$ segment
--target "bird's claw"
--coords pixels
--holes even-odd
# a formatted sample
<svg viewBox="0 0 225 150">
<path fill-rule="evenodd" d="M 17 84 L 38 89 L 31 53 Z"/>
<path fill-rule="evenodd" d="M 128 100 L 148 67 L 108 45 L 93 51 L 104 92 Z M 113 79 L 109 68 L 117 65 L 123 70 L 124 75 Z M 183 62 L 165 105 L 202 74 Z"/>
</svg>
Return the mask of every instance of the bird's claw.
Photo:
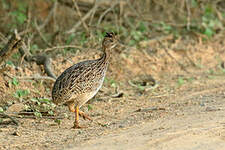
<svg viewBox="0 0 225 150">
<path fill-rule="evenodd" d="M 83 112 L 79 111 L 79 115 L 85 120 L 87 119 L 91 121 L 93 121 L 93 119 L 91 118 Z"/>
</svg>

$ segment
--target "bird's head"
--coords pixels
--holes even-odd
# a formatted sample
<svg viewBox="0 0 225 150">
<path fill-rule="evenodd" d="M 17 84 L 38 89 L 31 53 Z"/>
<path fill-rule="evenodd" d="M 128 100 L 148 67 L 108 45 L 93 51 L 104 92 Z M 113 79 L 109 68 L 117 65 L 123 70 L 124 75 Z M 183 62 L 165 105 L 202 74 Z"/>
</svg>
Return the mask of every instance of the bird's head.
<svg viewBox="0 0 225 150">
<path fill-rule="evenodd" d="M 114 48 L 117 44 L 117 39 L 116 35 L 112 32 L 107 32 L 104 38 L 102 43 L 103 49 L 110 49 Z"/>
</svg>

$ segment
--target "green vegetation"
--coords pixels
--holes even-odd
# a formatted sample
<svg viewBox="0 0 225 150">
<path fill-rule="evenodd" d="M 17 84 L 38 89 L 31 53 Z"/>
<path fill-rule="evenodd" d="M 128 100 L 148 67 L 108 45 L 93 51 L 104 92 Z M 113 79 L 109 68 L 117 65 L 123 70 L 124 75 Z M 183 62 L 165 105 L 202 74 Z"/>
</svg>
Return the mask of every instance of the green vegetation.
<svg viewBox="0 0 225 150">
<path fill-rule="evenodd" d="M 125 53 L 133 49 L 129 47 L 141 47 L 140 43 L 166 36 L 172 35 L 173 39 L 169 39 L 172 44 L 176 45 L 176 39 L 184 40 L 189 39 L 201 39 L 205 42 L 209 41 L 224 31 L 225 27 L 225 12 L 222 7 L 225 5 L 223 1 L 199 1 L 195 0 L 187 1 L 174 0 L 176 1 L 164 0 L 160 0 L 156 2 L 152 1 L 135 1 L 129 5 L 125 0 L 123 8 L 118 4 L 114 6 L 106 4 L 104 7 L 100 7 L 86 18 L 85 16 L 93 6 L 90 2 L 84 7 L 78 3 L 81 15 L 80 17 L 74 8 L 73 2 L 66 5 L 60 1 L 55 0 L 38 3 L 38 1 L 29 1 L 25 0 L 15 1 L 2 0 L 0 4 L 1 21 L 6 23 L 0 25 L 1 38 L 0 47 L 4 47 L 5 43 L 4 38 L 9 39 L 12 31 L 17 29 L 23 40 L 28 52 L 24 55 L 17 51 L 4 63 L 13 68 L 22 65 L 26 66 L 28 62 L 25 57 L 30 54 L 33 55 L 46 54 L 52 58 L 63 55 L 66 61 L 69 56 L 74 55 L 78 52 L 84 50 L 100 49 L 100 43 L 107 31 L 112 31 L 118 34 L 119 39 L 124 46 L 119 47 L 124 52 L 118 52 L 119 55 L 127 59 L 130 56 Z M 41 117 L 46 114 L 50 115 L 54 114 L 53 109 L 55 106 L 50 99 L 44 98 L 39 98 L 45 95 L 51 96 L 51 84 L 47 81 L 43 80 L 39 81 L 27 80 L 24 82 L 32 82 L 33 89 L 28 90 L 21 85 L 22 82 L 15 77 L 11 77 L 7 82 L 9 87 L 13 89 L 13 94 L 14 99 L 24 103 L 26 112 L 33 112 L 36 117 Z M 107 77 L 105 81 L 106 86 L 115 89 L 121 86 L 122 83 L 113 78 Z M 193 82 L 194 78 L 190 77 L 179 76 L 175 81 L 177 86 L 180 87 L 189 82 Z M 142 93 L 152 88 L 129 81 L 129 85 L 135 88 L 138 92 Z M 225 74 L 225 68 L 220 66 L 217 71 L 213 68 L 206 71 L 210 78 L 218 74 Z M 197 69 L 203 69 L 207 68 L 200 57 L 194 64 Z M 147 54 L 151 53 L 151 45 L 147 45 L 142 49 Z M 87 110 L 92 110 L 93 106 L 89 104 Z M 57 8 L 53 8 L 56 1 L 57 1 Z M 35 70 L 35 69 L 28 68 L 28 72 Z M 42 66 L 39 71 L 44 72 Z M 146 5 L 147 2 L 151 2 L 151 5 Z M 33 63 L 31 67 L 36 67 Z M 65 48 L 56 48 L 60 46 Z M 59 120 L 55 121 L 60 124 Z M 45 49 L 52 49 L 48 51 Z"/>
<path fill-rule="evenodd" d="M 49 115 L 54 115 L 54 112 L 53 111 L 55 107 L 55 103 L 54 105 L 51 100 L 46 98 L 31 98 L 31 102 L 28 102 L 25 106 L 25 110 L 29 112 L 34 112 L 34 115 L 39 118 L 42 117 L 42 113 L 47 113 Z"/>
<path fill-rule="evenodd" d="M 224 19 L 225 13 L 224 11 L 220 11 L 220 6 L 216 7 L 219 4 L 206 1 L 201 3 L 196 0 L 192 0 L 184 5 L 182 1 L 175 1 L 174 4 L 168 1 L 164 1 L 162 6 L 158 6 L 158 3 L 148 6 L 147 11 L 143 11 L 142 5 L 145 5 L 146 1 L 139 2 L 135 2 L 132 7 L 128 6 L 124 11 L 131 12 L 134 14 L 120 19 L 120 23 L 107 21 L 107 19 L 112 19 L 112 15 L 118 19 L 120 11 L 119 7 L 114 7 L 114 9 L 106 14 L 100 21 L 99 18 L 92 16 L 85 21 L 90 32 L 90 33 L 85 32 L 88 29 L 83 30 L 85 25 L 81 23 L 78 31 L 66 34 L 68 28 L 60 27 L 60 23 L 67 21 L 63 17 L 57 18 L 48 24 L 41 30 L 37 33 L 36 21 L 38 26 L 42 25 L 44 21 L 50 21 L 43 18 L 36 16 L 31 12 L 30 19 L 28 15 L 32 8 L 36 7 L 33 2 L 28 5 L 28 1 L 22 0 L 11 6 L 7 0 L 3 0 L 1 3 L 3 11 L 9 11 L 9 23 L 8 23 L 10 31 L 17 29 L 23 31 L 25 26 L 26 26 L 36 32 L 29 32 L 25 35 L 25 39 L 33 38 L 33 36 L 41 33 L 41 36 L 35 36 L 36 40 L 30 41 L 29 51 L 36 54 L 38 49 L 39 50 L 49 45 L 79 45 L 83 47 L 93 47 L 95 43 L 101 41 L 106 31 L 112 31 L 118 33 L 121 39 L 129 46 L 138 46 L 139 42 L 153 38 L 158 35 L 169 34 L 175 35 L 173 37 L 187 36 L 187 33 L 196 33 L 205 35 L 204 40 L 210 39 L 220 30 L 224 29 L 224 25 L 222 19 Z M 63 54 L 70 53 L 77 53 L 77 48 L 65 48 L 64 51 L 59 52 Z M 66 26 L 70 26 L 78 22 L 79 18 L 73 18 L 69 25 L 63 24 Z M 160 14 L 155 14 L 154 10 L 159 7 L 163 8 Z M 21 57 L 17 52 L 12 57 L 17 60 Z M 65 16 L 69 15 L 66 10 L 71 8 L 66 8 L 65 12 Z M 55 0 L 49 2 L 53 7 Z M 174 8 L 176 3 L 176 9 L 172 10 L 167 8 Z M 45 10 L 47 15 L 50 10 Z M 155 20 L 153 16 L 159 17 Z M 58 7 L 64 4 L 59 3 Z M 181 22 L 177 24 L 173 21 Z M 183 5 L 177 5 L 181 3 Z M 187 8 L 190 8 L 189 12 Z M 58 16 L 56 12 L 55 16 Z M 176 11 L 179 10 L 179 13 Z M 148 15 L 153 14 L 155 15 Z"/>
<path fill-rule="evenodd" d="M 25 90 L 20 89 L 16 90 L 16 92 L 14 93 L 14 97 L 18 98 L 21 102 L 23 98 L 23 97 L 27 96 L 30 92 L 29 90 Z"/>
</svg>

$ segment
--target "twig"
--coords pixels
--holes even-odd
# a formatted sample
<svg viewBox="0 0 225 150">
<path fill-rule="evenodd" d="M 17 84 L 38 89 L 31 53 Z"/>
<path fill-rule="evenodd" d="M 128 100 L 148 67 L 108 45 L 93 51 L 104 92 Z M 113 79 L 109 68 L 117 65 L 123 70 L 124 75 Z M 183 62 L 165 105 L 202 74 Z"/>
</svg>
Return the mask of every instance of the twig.
<svg viewBox="0 0 225 150">
<path fill-rule="evenodd" d="M 172 40 L 173 39 L 173 35 L 171 34 L 169 34 L 169 35 L 157 37 L 155 38 L 143 41 L 142 40 L 139 44 L 141 45 L 139 46 L 145 47 L 150 46 L 158 42 L 159 41 L 164 42 L 162 41 Z"/>
<path fill-rule="evenodd" d="M 94 16 L 96 12 L 97 7 L 93 12 L 92 10 L 91 16 L 89 20 L 88 26 L 89 24 L 89 27 L 92 23 Z M 97 0 L 95 0 L 94 3 L 94 8 L 97 4 Z"/>
<path fill-rule="evenodd" d="M 31 22 L 31 11 L 32 1 L 29 1 L 29 4 L 27 10 L 27 15 L 26 26 L 26 30 L 28 30 L 30 26 Z"/>
<path fill-rule="evenodd" d="M 189 3 L 189 0 L 186 0 L 187 16 L 187 30 L 190 30 L 190 19 L 191 15 Z"/>
<path fill-rule="evenodd" d="M 37 31 L 37 32 L 45 44 L 49 47 L 51 47 L 51 43 L 50 45 L 42 33 L 37 23 L 36 19 L 35 18 L 34 24 Z"/>
<path fill-rule="evenodd" d="M 20 80 L 50 80 L 54 82 L 56 80 L 54 78 L 46 76 L 25 76 L 23 77 L 18 77 L 20 78 L 16 77 L 16 78 Z"/>
<path fill-rule="evenodd" d="M 139 86 L 135 84 L 131 81 L 129 79 L 128 83 L 132 86 L 139 89 L 140 87 L 144 89 L 146 91 L 152 90 L 157 88 L 159 85 L 156 81 L 155 84 L 152 86 L 143 86 L 139 85 Z"/>
<path fill-rule="evenodd" d="M 141 108 L 133 112 L 149 112 L 159 110 L 165 110 L 165 108 L 149 107 L 151 108 Z"/>
<path fill-rule="evenodd" d="M 29 118 L 36 119 L 37 118 L 34 114 L 34 112 L 14 112 L 11 114 L 10 112 L 10 116 L 11 115 L 14 117 L 19 118 L 23 117 L 24 118 Z M 46 113 L 43 113 L 42 111 L 42 118 L 53 119 L 63 119 L 66 117 L 62 116 L 53 116 Z"/>
<path fill-rule="evenodd" d="M 14 76 L 8 73 L 3 73 L 6 75 L 10 78 L 13 79 L 13 78 L 17 78 L 19 80 L 50 80 L 54 82 L 56 80 L 54 78 L 46 76 L 24 76 L 22 77 L 18 76 Z"/>
<path fill-rule="evenodd" d="M 76 1 L 74 0 L 72 0 L 75 8 L 80 19 L 81 23 L 82 23 L 84 28 L 85 28 L 86 32 L 90 33 L 90 32 L 87 25 L 83 19 L 82 20 L 82 16 L 79 8 Z"/>
<path fill-rule="evenodd" d="M 89 18 L 94 11 L 96 11 L 97 7 L 98 9 L 98 4 L 96 3 L 91 10 L 87 13 L 86 14 L 80 21 L 79 19 L 79 22 L 75 24 L 75 25 L 72 27 L 73 28 L 68 31 L 65 32 L 68 34 L 70 34 L 76 32 L 77 28 L 82 24 L 81 20 L 84 21 Z"/>
<path fill-rule="evenodd" d="M 12 36 L 8 42 L 5 46 L 0 52 L 0 57 L 1 57 L 0 61 L 0 65 L 3 61 L 4 60 L 8 58 L 8 57 L 12 55 L 15 50 L 18 50 L 19 47 L 21 47 L 21 42 L 22 42 L 21 38 L 18 34 L 16 30 L 15 30 Z"/>
<path fill-rule="evenodd" d="M 9 42 L 8 41 L 8 40 L 0 31 L 0 39 L 5 43 Z"/>
<path fill-rule="evenodd" d="M 26 61 L 31 62 L 31 61 L 35 61 L 38 65 L 44 65 L 44 69 L 48 76 L 56 79 L 56 77 L 51 68 L 51 60 L 48 56 L 43 54 L 44 55 L 39 55 L 33 56 L 29 54 L 27 56 L 27 53 L 29 52 L 25 52 L 29 50 L 26 49 L 26 45 L 24 44 L 23 48 L 20 48 L 19 51 L 23 57 L 24 54 L 26 54 L 26 56 L 24 57 Z"/>
<path fill-rule="evenodd" d="M 58 46 L 44 49 L 43 51 L 46 52 L 51 51 L 57 49 L 71 48 L 84 49 L 82 47 L 74 45 L 65 45 L 63 46 Z"/>
<path fill-rule="evenodd" d="M 139 14 L 141 13 L 137 12 L 135 8 L 131 5 L 130 0 L 127 0 L 127 3 L 132 12 L 134 12 L 135 13 L 137 17 L 142 18 L 144 18 Z"/>
<path fill-rule="evenodd" d="M 9 69 L 7 66 L 8 65 L 3 65 L 2 67 L 1 65 L 0 72 L 0 73 L 4 72 Z"/>
<path fill-rule="evenodd" d="M 105 15 L 109 12 L 118 4 L 120 3 L 117 1 L 116 2 L 115 1 L 113 5 L 112 3 L 112 6 L 104 11 L 99 18 L 97 25 L 97 27 L 98 27 L 102 20 Z"/>
<path fill-rule="evenodd" d="M 159 43 L 163 48 L 168 56 L 174 60 L 175 60 L 175 62 L 179 65 L 181 69 L 185 71 L 186 73 L 190 73 L 191 72 L 187 71 L 183 64 L 182 64 L 175 59 L 177 58 L 175 58 L 169 53 L 167 48 L 160 42 L 162 41 L 159 41 Z"/>
<path fill-rule="evenodd" d="M 20 51 L 21 56 L 24 56 L 24 59 L 29 62 L 32 61 L 32 55 L 31 55 L 27 46 L 24 42 L 22 42 L 22 46 L 23 47 L 19 48 L 19 53 Z M 28 46 L 29 46 L 29 45 L 28 44 Z"/>
<path fill-rule="evenodd" d="M 38 56 L 33 56 L 33 58 L 38 65 L 44 65 L 44 69 L 46 73 L 48 76 L 53 78 L 56 79 L 56 77 L 52 70 L 51 63 L 51 58 L 50 58 L 46 55 L 36 55 Z"/>
<path fill-rule="evenodd" d="M 57 29 L 57 24 L 56 20 L 57 22 L 56 15 L 58 3 L 58 0 L 55 0 L 54 6 L 55 5 L 53 8 L 53 31 L 55 32 Z"/>
<path fill-rule="evenodd" d="M 0 115 L 6 118 L 9 118 L 12 122 L 18 126 L 19 124 L 17 121 L 10 116 L 4 113 L 0 112 Z"/>
<path fill-rule="evenodd" d="M 52 17 L 54 13 L 56 8 L 57 8 L 57 0 L 54 2 L 54 6 L 53 4 L 52 8 L 50 12 L 44 21 L 39 27 L 40 32 L 49 22 L 50 22 L 51 18 Z M 23 35 L 31 32 L 35 30 L 32 28 L 28 28 L 28 29 L 21 31 L 23 32 L 18 33 L 21 37 Z"/>
<path fill-rule="evenodd" d="M 49 14 L 45 20 L 42 25 L 39 26 L 39 29 L 42 30 L 49 22 L 54 13 L 56 8 L 57 8 L 57 0 L 55 0 L 54 4 Z"/>
</svg>

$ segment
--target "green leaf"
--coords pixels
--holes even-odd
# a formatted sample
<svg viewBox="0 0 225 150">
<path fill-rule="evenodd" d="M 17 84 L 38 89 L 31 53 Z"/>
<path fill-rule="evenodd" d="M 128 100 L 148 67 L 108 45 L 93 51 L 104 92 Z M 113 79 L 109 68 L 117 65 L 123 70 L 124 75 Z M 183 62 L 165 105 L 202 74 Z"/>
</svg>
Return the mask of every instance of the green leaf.
<svg viewBox="0 0 225 150">
<path fill-rule="evenodd" d="M 49 103 L 52 101 L 46 98 L 41 98 L 43 99 L 38 99 L 40 102 L 49 104 Z"/>
<path fill-rule="evenodd" d="M 39 118 L 42 118 L 42 114 L 39 112 L 34 112 L 34 115 Z"/>
<path fill-rule="evenodd" d="M 142 91 L 146 90 L 144 89 L 146 88 L 140 85 L 138 85 L 138 89 Z"/>
<path fill-rule="evenodd" d="M 139 32 L 145 32 L 147 29 L 146 24 L 145 26 L 144 22 L 140 22 L 139 27 L 138 25 L 138 29 L 141 31 Z"/>
<path fill-rule="evenodd" d="M 31 45 L 31 49 L 30 47 L 31 51 L 32 52 L 33 52 L 39 49 L 38 45 L 36 44 Z"/>
<path fill-rule="evenodd" d="M 4 0 L 2 0 L 2 5 L 3 9 L 9 9 L 10 8 L 10 4 L 9 6 L 8 1 Z"/>
<path fill-rule="evenodd" d="M 66 42 L 67 45 L 71 44 L 71 43 L 75 37 L 76 36 L 73 32 L 72 35 L 71 33 L 66 41 Z"/>
<path fill-rule="evenodd" d="M 184 81 L 183 77 L 179 77 L 178 80 L 178 84 L 179 86 L 183 85 L 185 81 Z"/>
<path fill-rule="evenodd" d="M 140 41 L 142 36 L 142 33 L 139 31 L 131 31 L 131 34 L 133 38 L 137 41 Z"/>
<path fill-rule="evenodd" d="M 54 115 L 54 112 L 52 111 L 48 111 L 49 116 L 50 115 Z"/>
<path fill-rule="evenodd" d="M 18 11 L 14 11 L 10 13 L 14 18 L 15 16 L 16 21 L 20 24 L 22 24 L 27 20 L 27 16 L 22 12 Z"/>
<path fill-rule="evenodd" d="M 57 119 L 53 121 L 59 125 L 61 124 L 61 120 L 60 119 Z"/>
<path fill-rule="evenodd" d="M 88 107 L 88 111 L 92 110 L 93 109 L 91 105 L 90 104 L 86 107 Z"/>
<path fill-rule="evenodd" d="M 198 5 L 199 4 L 195 1 L 197 0 L 192 0 L 191 3 L 192 7 L 197 7 Z"/>
<path fill-rule="evenodd" d="M 29 90 L 22 90 L 21 89 L 17 90 L 14 94 L 15 97 L 17 98 L 21 98 L 29 94 L 30 93 Z"/>
<path fill-rule="evenodd" d="M 34 98 L 31 98 L 31 102 L 32 101 L 38 104 L 39 106 L 41 103 L 38 99 Z"/>
<path fill-rule="evenodd" d="M 130 40 L 128 44 L 130 46 L 134 46 L 137 42 L 134 40 Z"/>
<path fill-rule="evenodd" d="M 17 19 L 19 23 L 19 24 L 23 24 L 27 19 L 26 15 L 22 13 L 18 13 Z"/>
<path fill-rule="evenodd" d="M 208 36 L 208 37 L 212 37 L 214 33 L 214 31 L 212 29 L 208 28 L 206 28 L 204 32 L 204 34 Z"/>
<path fill-rule="evenodd" d="M 0 107 L 0 112 L 3 112 L 4 111 L 2 107 Z"/>
<path fill-rule="evenodd" d="M 81 40 L 80 41 L 82 45 L 86 43 L 87 42 L 86 33 L 84 31 L 80 36 Z"/>
<path fill-rule="evenodd" d="M 17 86 L 19 84 L 18 80 L 14 77 L 11 82 L 12 82 L 13 85 Z"/>
<path fill-rule="evenodd" d="M 14 66 L 13 62 L 9 60 L 5 63 L 12 66 Z"/>
<path fill-rule="evenodd" d="M 213 15 L 213 8 L 209 6 L 206 6 L 205 9 L 205 15 L 209 16 L 209 17 Z"/>
</svg>

